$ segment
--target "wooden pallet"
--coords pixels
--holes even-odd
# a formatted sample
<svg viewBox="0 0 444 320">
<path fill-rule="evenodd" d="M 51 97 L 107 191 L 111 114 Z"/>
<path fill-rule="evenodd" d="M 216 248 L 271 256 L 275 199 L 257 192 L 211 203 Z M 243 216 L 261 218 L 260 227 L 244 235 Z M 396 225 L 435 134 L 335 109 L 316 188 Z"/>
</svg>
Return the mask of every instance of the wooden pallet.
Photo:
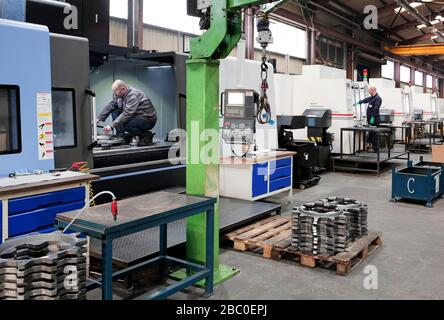
<svg viewBox="0 0 444 320">
<path fill-rule="evenodd" d="M 336 270 L 336 274 L 346 276 L 378 248 L 382 245 L 382 232 L 371 231 L 368 235 L 354 242 L 343 252 L 333 256 L 312 256 L 303 254 L 297 251 L 297 249 L 291 246 L 291 218 L 285 217 L 275 216 L 256 223 L 227 234 L 224 238 L 233 242 L 234 249 L 243 252 L 248 251 L 261 252 L 263 257 L 279 261 L 285 257 L 298 262 L 302 265 L 312 268 L 318 267 L 333 268 Z"/>
<path fill-rule="evenodd" d="M 257 249 L 262 250 L 262 253 L 265 258 L 272 258 L 273 245 L 285 239 L 291 238 L 291 230 L 292 226 L 290 217 L 274 216 L 235 231 L 225 235 L 225 238 L 234 242 L 234 249 L 242 252 L 255 250 Z"/>
<path fill-rule="evenodd" d="M 327 268 L 335 268 L 336 274 L 344 276 L 348 274 L 364 261 L 377 249 L 383 244 L 381 232 L 370 231 L 368 235 L 361 238 L 350 244 L 348 248 L 345 251 L 333 256 L 313 256 L 304 254 L 297 251 L 297 249 L 291 246 L 291 239 L 287 239 L 275 244 L 272 251 L 272 259 L 276 260 L 280 260 L 285 256 L 292 258 L 296 258 L 300 264 L 312 268 L 319 266 Z"/>
</svg>

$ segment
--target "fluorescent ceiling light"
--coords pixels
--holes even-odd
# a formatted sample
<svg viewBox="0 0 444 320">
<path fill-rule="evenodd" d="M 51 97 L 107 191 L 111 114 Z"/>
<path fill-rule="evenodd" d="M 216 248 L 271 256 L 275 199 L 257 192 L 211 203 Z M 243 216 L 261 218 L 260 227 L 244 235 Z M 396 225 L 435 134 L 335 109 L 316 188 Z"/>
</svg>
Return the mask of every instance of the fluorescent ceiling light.
<svg viewBox="0 0 444 320">
<path fill-rule="evenodd" d="M 438 37 L 439 36 L 435 35 L 430 38 L 433 40 L 434 40 L 438 38 Z"/>
<path fill-rule="evenodd" d="M 422 29 L 428 27 L 424 24 L 419 25 L 417 27 L 418 29 Z"/>
<path fill-rule="evenodd" d="M 433 25 L 437 24 L 441 22 L 440 20 L 432 20 L 434 21 L 429 22 Z"/>
</svg>

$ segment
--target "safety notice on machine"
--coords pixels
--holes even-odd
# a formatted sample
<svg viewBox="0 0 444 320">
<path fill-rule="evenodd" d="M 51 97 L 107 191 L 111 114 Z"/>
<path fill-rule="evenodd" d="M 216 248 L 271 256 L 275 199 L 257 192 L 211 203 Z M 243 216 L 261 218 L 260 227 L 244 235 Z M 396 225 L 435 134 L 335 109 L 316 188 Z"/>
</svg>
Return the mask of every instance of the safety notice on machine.
<svg viewBox="0 0 444 320">
<path fill-rule="evenodd" d="M 51 93 L 37 93 L 37 116 L 38 136 L 38 140 L 39 160 L 47 160 L 55 158 L 54 157 L 53 126 Z"/>
</svg>

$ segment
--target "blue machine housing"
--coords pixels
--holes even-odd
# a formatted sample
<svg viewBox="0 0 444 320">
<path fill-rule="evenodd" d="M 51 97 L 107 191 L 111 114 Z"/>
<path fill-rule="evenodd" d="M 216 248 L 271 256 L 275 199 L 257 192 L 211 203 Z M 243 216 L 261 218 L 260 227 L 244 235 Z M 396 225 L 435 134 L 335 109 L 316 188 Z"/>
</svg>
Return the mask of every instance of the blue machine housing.
<svg viewBox="0 0 444 320">
<path fill-rule="evenodd" d="M 50 35 L 46 26 L 34 25 L 10 20 L 0 19 L 0 38 L 3 44 L 0 53 L 0 85 L 18 86 L 20 95 L 21 139 L 22 153 L 4 155 L 0 155 L 0 177 L 7 175 L 17 169 L 26 169 L 31 170 L 35 169 L 48 170 L 54 169 L 54 160 L 39 160 L 37 112 L 37 93 L 51 93 Z"/>
<path fill-rule="evenodd" d="M 443 173 L 442 168 L 434 167 L 424 167 L 414 166 L 410 160 L 408 166 L 409 167 L 397 171 L 393 167 L 392 176 L 392 196 L 391 201 L 396 202 L 398 198 L 425 201 L 427 207 L 432 207 L 433 200 L 443 195 L 442 179 Z"/>
<path fill-rule="evenodd" d="M 20 21 L 25 21 L 26 9 L 26 0 L 0 0 L 0 18 L 15 20 Z"/>
<path fill-rule="evenodd" d="M 0 19 L 0 38 L 4 44 L 0 51 L 0 86 L 11 87 L 18 87 L 20 123 L 11 125 L 19 127 L 20 150 L 16 153 L 0 155 L 0 177 L 6 176 L 18 169 L 26 169 L 30 171 L 34 169 L 46 170 L 52 170 L 55 166 L 53 159 L 40 160 L 39 153 L 37 98 L 39 94 L 51 94 L 52 89 L 51 80 L 50 34 L 46 26 L 35 25 L 11 20 Z M 23 197 L 19 194 L 15 197 L 0 199 L 0 243 L 6 239 L 36 232 L 53 232 L 56 214 L 80 209 L 84 206 L 88 190 L 86 186 L 72 187 L 72 185 L 66 189 L 62 187 L 51 190 L 28 192 Z"/>
</svg>

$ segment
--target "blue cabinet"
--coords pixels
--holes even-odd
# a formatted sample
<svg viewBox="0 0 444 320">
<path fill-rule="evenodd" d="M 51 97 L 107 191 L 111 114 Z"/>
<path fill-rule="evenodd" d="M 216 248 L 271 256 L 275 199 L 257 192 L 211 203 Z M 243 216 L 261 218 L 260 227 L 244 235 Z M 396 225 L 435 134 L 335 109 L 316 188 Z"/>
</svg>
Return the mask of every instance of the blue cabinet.
<svg viewBox="0 0 444 320">
<path fill-rule="evenodd" d="M 2 201 L 7 201 L 7 212 L 4 212 L 0 200 L 0 215 L 2 218 L 0 224 L 0 230 L 2 233 L 7 230 L 6 234 L 1 234 L 0 240 L 2 239 L 15 237 L 35 232 L 39 232 L 46 233 L 54 230 L 55 218 L 57 214 L 71 211 L 78 210 L 84 207 L 87 194 L 87 186 L 80 187 L 56 191 L 40 194 L 31 195 L 24 197 L 15 198 Z M 4 230 L 3 221 L 7 221 L 7 228 Z"/>
<path fill-rule="evenodd" d="M 280 159 L 253 165 L 253 173 L 252 198 L 256 198 L 262 196 L 267 196 L 271 193 L 274 193 L 282 189 L 287 189 L 292 187 L 292 157 Z"/>
<path fill-rule="evenodd" d="M 253 167 L 253 173 L 252 178 L 253 176 L 252 187 L 253 185 L 252 192 L 252 197 L 254 198 L 268 193 L 268 163 L 263 163 L 261 164 L 255 164 Z"/>
<path fill-rule="evenodd" d="M 286 177 L 282 178 L 272 181 L 270 181 L 270 188 L 269 192 L 274 192 L 278 190 L 287 188 L 291 186 L 292 184 L 292 177 L 290 176 L 291 177 Z"/>
<path fill-rule="evenodd" d="M 293 152 L 271 152 L 268 154 L 262 154 L 256 158 L 238 159 L 227 158 L 222 161 L 220 169 L 220 195 L 226 197 L 250 201 L 254 201 L 273 196 L 278 194 L 287 192 L 290 200 L 292 197 Z"/>
<path fill-rule="evenodd" d="M 24 234 L 34 232 L 38 232 L 52 227 L 55 223 L 55 219 L 56 215 L 62 213 L 81 209 L 84 205 L 85 201 L 79 201 L 74 203 L 52 206 L 48 207 L 14 215 L 10 215 L 8 220 L 9 222 L 9 237 L 13 237 Z"/>
<path fill-rule="evenodd" d="M 58 206 L 84 200 L 86 195 L 85 192 L 85 188 L 81 187 L 72 189 L 48 193 L 26 197 L 14 199 L 9 200 L 9 214 L 10 216 L 15 214 L 32 211 L 36 210 L 40 208 L 45 208 Z"/>
<path fill-rule="evenodd" d="M 291 166 L 287 166 L 289 167 L 276 168 L 273 173 L 272 167 L 270 170 L 270 181 L 272 181 L 287 177 L 291 177 L 292 173 L 292 168 Z"/>
</svg>

